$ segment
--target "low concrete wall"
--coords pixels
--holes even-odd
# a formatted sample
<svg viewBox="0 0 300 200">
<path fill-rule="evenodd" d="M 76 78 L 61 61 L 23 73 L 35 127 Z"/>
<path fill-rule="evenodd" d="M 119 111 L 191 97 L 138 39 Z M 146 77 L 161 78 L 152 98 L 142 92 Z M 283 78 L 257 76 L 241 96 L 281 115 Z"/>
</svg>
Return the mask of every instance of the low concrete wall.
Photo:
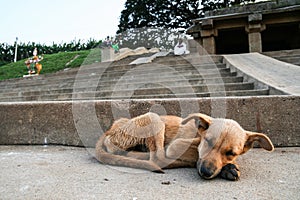
<svg viewBox="0 0 300 200">
<path fill-rule="evenodd" d="M 122 116 L 136 116 L 147 112 L 150 110 L 162 114 L 176 115 L 184 117 L 191 112 L 195 112 L 199 111 L 213 116 L 230 118 L 236 120 L 247 130 L 262 132 L 267 134 L 271 139 L 275 146 L 299 146 L 300 142 L 300 96 L 271 96 L 269 97 L 251 97 L 229 98 L 178 99 L 162 100 L 111 101 L 59 102 L 12 103 L 0 103 L 0 144 L 55 144 L 79 146 L 94 146 L 98 138 L 103 131 L 107 130 L 114 120 Z"/>
</svg>

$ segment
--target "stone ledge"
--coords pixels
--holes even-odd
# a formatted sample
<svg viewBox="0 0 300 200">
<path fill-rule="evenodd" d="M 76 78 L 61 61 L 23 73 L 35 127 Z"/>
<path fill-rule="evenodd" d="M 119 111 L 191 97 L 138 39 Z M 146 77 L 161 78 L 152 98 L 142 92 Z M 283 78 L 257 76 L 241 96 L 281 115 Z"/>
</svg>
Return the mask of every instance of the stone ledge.
<svg viewBox="0 0 300 200">
<path fill-rule="evenodd" d="M 0 103 L 0 124 L 1 128 L 0 137 L 0 144 L 6 145 L 15 144 L 29 144 L 33 145 L 40 144 L 53 144 L 77 146 L 94 146 L 99 136 L 108 129 L 114 120 L 121 117 L 136 116 L 151 111 L 160 114 L 164 114 L 175 115 L 185 117 L 190 113 L 195 112 L 202 112 L 217 117 L 224 117 L 233 119 L 240 123 L 246 130 L 262 132 L 268 135 L 276 146 L 299 146 L 300 142 L 300 126 L 299 122 L 300 116 L 300 96 L 264 96 L 262 97 L 241 97 L 185 99 L 139 100 L 92 101 L 81 101 L 41 102 Z"/>
</svg>

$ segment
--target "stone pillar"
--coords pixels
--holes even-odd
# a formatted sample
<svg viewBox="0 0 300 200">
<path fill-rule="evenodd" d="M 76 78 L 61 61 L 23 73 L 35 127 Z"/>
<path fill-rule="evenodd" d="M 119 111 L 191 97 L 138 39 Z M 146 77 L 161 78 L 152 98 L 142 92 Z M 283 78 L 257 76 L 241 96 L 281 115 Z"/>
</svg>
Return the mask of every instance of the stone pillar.
<svg viewBox="0 0 300 200">
<path fill-rule="evenodd" d="M 203 37 L 203 46 L 205 50 L 206 50 L 208 54 L 215 54 L 216 52 L 216 47 L 215 40 L 214 36 L 209 36 L 211 37 Z"/>
<path fill-rule="evenodd" d="M 259 32 L 252 32 L 254 33 L 250 33 L 248 34 L 249 48 L 249 52 L 260 52 L 258 53 L 262 52 L 262 46 L 261 37 L 261 33 Z"/>
<path fill-rule="evenodd" d="M 202 21 L 202 28 L 200 32 L 203 44 L 204 49 L 206 50 L 208 54 L 214 54 L 216 53 L 216 49 L 215 36 L 217 36 L 217 30 L 214 29 L 213 24 L 213 20 L 211 19 L 206 19 Z"/>
<path fill-rule="evenodd" d="M 265 30 L 265 25 L 262 24 L 262 14 L 252 14 L 248 16 L 248 27 L 247 25 L 246 30 L 248 33 L 249 51 L 250 52 L 262 52 L 262 46 L 261 31 Z"/>
</svg>

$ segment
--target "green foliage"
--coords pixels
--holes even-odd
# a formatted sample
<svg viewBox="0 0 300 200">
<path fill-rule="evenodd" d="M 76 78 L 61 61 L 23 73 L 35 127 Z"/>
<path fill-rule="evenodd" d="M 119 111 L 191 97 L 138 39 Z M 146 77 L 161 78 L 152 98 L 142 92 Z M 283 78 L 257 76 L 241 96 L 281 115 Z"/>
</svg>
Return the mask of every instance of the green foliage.
<svg viewBox="0 0 300 200">
<path fill-rule="evenodd" d="M 78 67 L 82 65 L 86 65 L 91 64 L 96 62 L 100 62 L 101 57 L 101 53 L 100 48 L 94 48 L 96 49 L 78 51 L 70 52 L 62 52 L 48 55 L 44 55 L 44 59 L 40 62 L 42 65 L 41 75 L 42 74 L 52 73 L 67 68 L 71 68 Z M 3 80 L 13 78 L 18 78 L 23 77 L 23 75 L 27 74 L 27 69 L 25 63 L 26 58 L 15 63 L 10 63 L 4 66 L 0 67 L 0 80 Z"/>
<path fill-rule="evenodd" d="M 161 28 L 169 28 L 173 29 L 180 28 L 187 28 L 192 25 L 192 20 L 198 18 L 203 17 L 205 11 L 213 10 L 236 5 L 242 5 L 249 2 L 255 2 L 256 0 L 191 0 L 127 0 L 125 4 L 125 9 L 121 13 L 117 34 L 123 33 L 129 29 L 138 28 L 150 27 Z"/>
<path fill-rule="evenodd" d="M 199 0 L 142 0 L 127 0 L 125 4 L 125 9 L 121 13 L 120 21 L 119 26 L 118 24 L 119 29 L 117 33 L 121 33 L 129 29 L 136 28 L 150 27 L 163 28 L 172 28 L 170 29 L 179 28 L 187 28 L 192 24 L 191 20 L 199 17 L 201 13 L 199 7 Z"/>
<path fill-rule="evenodd" d="M 116 42 L 118 43 L 120 47 L 128 47 L 132 49 L 143 46 L 143 47 L 150 48 L 157 47 L 155 48 L 173 49 L 177 41 L 178 37 L 186 37 L 178 29 L 185 29 L 192 25 L 192 19 L 198 18 L 201 14 L 199 7 L 199 0 L 127 0 L 125 4 L 125 8 L 121 13 L 120 22 L 118 26 L 120 28 L 117 32 Z"/>
<path fill-rule="evenodd" d="M 201 4 L 203 7 L 203 12 L 211 10 L 215 10 L 227 7 L 233 6 L 240 5 L 250 2 L 254 2 L 257 0 L 202 0 L 201 3 Z"/>
<path fill-rule="evenodd" d="M 38 55 L 47 54 L 52 54 L 60 52 L 70 52 L 75 51 L 88 50 L 93 48 L 101 44 L 101 41 L 97 41 L 93 39 L 89 39 L 86 43 L 82 43 L 81 40 L 69 42 L 70 43 L 55 44 L 54 42 L 51 46 L 38 44 L 33 42 L 27 44 L 23 43 L 18 44 L 17 53 L 17 60 L 20 60 L 31 57 L 35 46 L 38 50 Z M 15 53 L 15 45 L 10 45 L 6 43 L 0 43 L 0 66 L 8 63 L 13 62 Z"/>
</svg>

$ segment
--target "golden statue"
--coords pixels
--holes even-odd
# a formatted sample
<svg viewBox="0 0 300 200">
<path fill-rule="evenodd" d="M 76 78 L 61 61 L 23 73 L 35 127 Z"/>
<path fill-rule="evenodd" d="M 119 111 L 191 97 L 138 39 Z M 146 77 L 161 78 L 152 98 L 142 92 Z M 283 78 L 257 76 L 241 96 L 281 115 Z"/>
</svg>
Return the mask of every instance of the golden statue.
<svg viewBox="0 0 300 200">
<path fill-rule="evenodd" d="M 35 48 L 33 52 L 33 57 L 30 58 L 25 61 L 25 65 L 27 66 L 28 71 L 28 75 L 34 75 L 32 74 L 39 75 L 42 68 L 42 66 L 39 62 L 43 60 L 43 57 L 42 56 L 38 56 L 37 53 L 37 48 Z M 35 69 L 35 70 L 33 69 L 34 67 Z"/>
</svg>

